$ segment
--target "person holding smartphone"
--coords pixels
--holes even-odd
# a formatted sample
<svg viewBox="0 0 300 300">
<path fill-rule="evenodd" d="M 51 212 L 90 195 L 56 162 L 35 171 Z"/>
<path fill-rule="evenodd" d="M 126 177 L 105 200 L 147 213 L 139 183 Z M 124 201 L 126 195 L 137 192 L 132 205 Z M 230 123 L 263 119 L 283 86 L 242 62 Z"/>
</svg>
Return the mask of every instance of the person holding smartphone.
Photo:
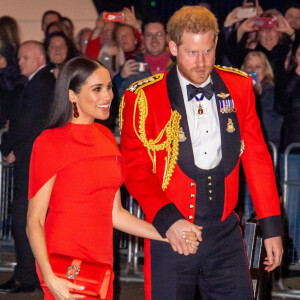
<svg viewBox="0 0 300 300">
<path fill-rule="evenodd" d="M 273 143 L 278 151 L 281 138 L 281 132 L 283 121 L 283 117 L 275 109 L 275 102 L 274 75 L 270 64 L 265 54 L 259 51 L 251 51 L 246 55 L 241 69 L 249 74 L 253 79 L 253 89 L 255 94 L 256 104 L 256 109 L 261 125 L 262 130 L 266 143 L 271 142 Z M 249 190 L 244 175 L 241 179 L 241 185 L 244 189 L 244 206 L 243 223 L 245 223 L 251 216 L 254 210 Z"/>
<path fill-rule="evenodd" d="M 119 75 L 114 78 L 114 82 L 118 84 L 120 99 L 127 88 L 134 82 L 139 80 L 159 73 L 163 73 L 171 67 L 173 63 L 169 49 L 166 46 L 167 38 L 166 29 L 166 25 L 163 19 L 158 16 L 151 16 L 144 21 L 143 26 L 143 38 L 145 49 L 134 56 L 134 60 L 130 60 L 125 63 Z"/>
</svg>

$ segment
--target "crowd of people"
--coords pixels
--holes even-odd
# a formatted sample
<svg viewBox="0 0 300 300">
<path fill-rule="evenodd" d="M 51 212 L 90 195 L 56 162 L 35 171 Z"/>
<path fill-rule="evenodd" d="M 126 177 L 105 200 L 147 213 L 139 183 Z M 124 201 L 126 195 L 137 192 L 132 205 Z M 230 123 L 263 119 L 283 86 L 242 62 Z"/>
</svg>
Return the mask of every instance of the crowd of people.
<svg viewBox="0 0 300 300">
<path fill-rule="evenodd" d="M 30 157 L 34 142 L 45 126 L 54 103 L 62 111 L 64 101 L 77 112 L 78 108 L 67 99 L 54 97 L 55 84 L 68 81 L 63 76 L 72 76 L 71 71 L 72 64 L 77 66 L 86 76 L 74 85 L 72 97 L 80 95 L 83 87 L 93 78 L 95 69 L 104 78 L 112 78 L 105 83 L 111 89 L 110 110 L 106 117 L 90 114 L 89 118 L 105 126 L 117 136 L 119 127 L 119 111 L 124 104 L 123 97 L 131 86 L 133 92 L 137 88 L 134 83 L 145 84 L 143 80 L 147 78 L 155 81 L 164 72 L 178 68 L 184 70 L 184 55 L 196 55 L 193 51 L 183 54 L 178 51 L 182 36 L 176 42 L 176 29 L 172 28 L 172 38 L 167 30 L 167 20 L 157 15 L 149 15 L 142 20 L 137 19 L 133 6 L 126 7 L 121 11 L 122 19 L 115 23 L 106 18 L 106 12 L 100 13 L 93 28 L 81 28 L 75 37 L 72 20 L 53 10 L 46 11 L 42 16 L 41 27 L 44 34 L 43 41 L 30 40 L 21 42 L 17 21 L 9 16 L 1 16 L 0 21 L 0 125 L 4 132 L 0 146 L 3 161 L 14 165 L 14 197 L 12 210 L 14 235 L 17 263 L 13 277 L 7 282 L 0 286 L 0 292 L 14 293 L 35 291 L 39 283 L 35 268 L 34 259 L 26 232 Z M 282 12 L 272 9 L 264 11 L 261 6 L 253 7 L 254 15 L 241 15 L 250 6 L 246 5 L 235 8 L 227 15 L 223 24 L 214 33 L 218 36 L 215 43 L 216 62 L 223 65 L 223 70 L 235 68 L 240 69 L 252 77 L 256 110 L 265 142 L 274 145 L 276 150 L 280 154 L 279 167 L 275 172 L 279 183 L 283 179 L 283 154 L 287 146 L 300 140 L 300 49 L 300 6 L 296 4 L 291 5 Z M 253 211 L 252 196 L 244 179 L 244 173 L 240 172 L 240 184 L 244 194 L 241 200 L 242 206 L 243 223 L 250 218 Z M 49 184 L 49 196 L 41 210 L 37 209 L 40 196 L 30 189 L 29 194 L 33 199 L 30 212 L 35 216 L 37 210 L 42 216 L 46 216 L 47 206 L 55 179 L 51 177 Z M 290 157 L 291 174 L 294 180 L 300 180 L 300 149 L 293 151 Z M 43 257 L 37 245 L 42 239 L 34 237 L 33 249 L 38 258 Z M 154 225 L 162 237 L 172 240 L 160 227 L 166 225 Z M 132 159 L 136 149 L 129 148 L 129 153 L 124 152 L 125 159 Z M 58 124 L 49 128 L 67 126 L 67 119 L 63 122 L 56 115 Z M 159 239 L 159 235 L 136 232 L 144 236 Z M 290 232 L 297 230 L 300 225 L 292 223 L 289 228 Z M 296 205 L 300 198 L 300 194 L 292 200 L 291 205 Z M 295 249 L 300 261 L 300 245 L 294 245 Z M 135 233 L 122 224 L 115 227 Z M 114 145 L 111 150 L 116 157 L 120 156 Z M 36 228 L 40 220 L 37 218 L 31 227 Z M 83 68 L 83 63 L 90 64 L 90 70 Z M 47 266 L 41 262 L 40 269 L 47 270 Z M 127 183 L 138 189 L 135 181 Z M 74 113 L 72 123 L 79 121 Z M 83 117 L 83 112 L 79 108 L 80 121 Z M 195 162 L 199 169 L 204 168 L 202 164 Z M 79 127 L 74 126 L 68 130 L 76 131 Z M 180 252 L 187 254 L 192 252 L 185 249 Z M 153 122 L 165 117 L 158 115 Z M 56 294 L 56 288 L 50 288 L 52 293 Z M 64 66 L 68 66 L 69 71 L 64 71 Z M 51 170 L 50 165 L 45 167 L 47 171 Z M 200 100 L 198 112 L 202 109 Z M 143 197 L 143 192 L 135 198 Z M 277 191 L 281 192 L 280 183 Z M 104 137 L 109 136 L 105 130 Z M 45 177 L 43 183 L 50 179 Z M 129 128 L 125 122 L 125 130 Z M 186 131 L 183 135 L 190 136 Z M 129 190 L 132 195 L 136 192 Z M 119 185 L 114 187 L 118 191 Z M 174 251 L 174 245 L 170 242 Z"/>
</svg>

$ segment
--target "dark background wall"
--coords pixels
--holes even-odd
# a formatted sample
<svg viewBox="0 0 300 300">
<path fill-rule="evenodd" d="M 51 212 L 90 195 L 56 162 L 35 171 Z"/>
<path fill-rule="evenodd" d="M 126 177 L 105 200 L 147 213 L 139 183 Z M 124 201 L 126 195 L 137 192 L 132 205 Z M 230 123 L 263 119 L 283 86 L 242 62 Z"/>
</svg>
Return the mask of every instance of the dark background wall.
<svg viewBox="0 0 300 300">
<path fill-rule="evenodd" d="M 200 1 L 186 0 L 93 0 L 98 12 L 100 12 L 104 10 L 109 11 L 117 11 L 121 10 L 125 6 L 129 7 L 132 5 L 134 5 L 136 11 L 136 15 L 142 20 L 147 14 L 154 13 L 162 16 L 167 19 L 177 10 L 181 7 L 185 5 L 196 5 L 200 3 Z M 204 1 L 210 4 L 214 13 L 220 21 L 224 20 L 226 16 L 234 7 L 242 5 L 243 0 L 208 0 Z M 287 0 L 261 0 L 260 3 L 264 10 L 266 9 L 275 8 L 282 12 L 283 12 L 285 8 L 289 1 Z"/>
</svg>

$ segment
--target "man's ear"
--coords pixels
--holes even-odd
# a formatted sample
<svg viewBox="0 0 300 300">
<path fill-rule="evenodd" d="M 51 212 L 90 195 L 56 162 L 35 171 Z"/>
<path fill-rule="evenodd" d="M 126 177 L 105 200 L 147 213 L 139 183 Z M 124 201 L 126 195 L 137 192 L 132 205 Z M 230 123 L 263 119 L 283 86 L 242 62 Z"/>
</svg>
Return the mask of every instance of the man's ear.
<svg viewBox="0 0 300 300">
<path fill-rule="evenodd" d="M 173 56 L 177 56 L 178 52 L 178 50 L 177 46 L 175 42 L 171 40 L 170 42 L 169 40 L 169 49 L 171 53 Z"/>
</svg>

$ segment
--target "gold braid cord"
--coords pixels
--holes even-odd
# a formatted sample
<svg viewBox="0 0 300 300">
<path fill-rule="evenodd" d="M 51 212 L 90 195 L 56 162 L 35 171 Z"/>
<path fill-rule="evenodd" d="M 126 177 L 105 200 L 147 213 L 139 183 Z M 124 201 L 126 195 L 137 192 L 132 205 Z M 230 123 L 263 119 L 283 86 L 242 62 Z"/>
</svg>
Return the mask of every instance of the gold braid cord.
<svg viewBox="0 0 300 300">
<path fill-rule="evenodd" d="M 148 114 L 148 109 L 147 100 L 144 91 L 141 89 L 138 93 L 135 103 L 134 109 L 133 122 L 133 127 L 136 134 L 148 151 L 148 153 L 153 165 L 153 173 L 156 173 L 156 151 L 166 150 L 167 154 L 165 158 L 165 168 L 163 180 L 162 185 L 162 189 L 165 190 L 170 182 L 178 157 L 179 151 L 179 132 L 181 115 L 176 111 L 172 111 L 170 119 L 166 125 L 161 131 L 158 135 L 155 140 L 151 139 L 147 139 L 145 127 L 146 123 L 146 119 Z M 138 131 L 135 123 L 136 117 L 136 112 L 138 108 L 139 114 L 139 120 Z M 165 133 L 166 139 L 164 142 L 160 142 Z"/>
<path fill-rule="evenodd" d="M 123 96 L 119 106 L 119 128 L 120 134 L 121 134 L 123 123 L 123 111 L 125 106 L 124 95 Z"/>
</svg>

